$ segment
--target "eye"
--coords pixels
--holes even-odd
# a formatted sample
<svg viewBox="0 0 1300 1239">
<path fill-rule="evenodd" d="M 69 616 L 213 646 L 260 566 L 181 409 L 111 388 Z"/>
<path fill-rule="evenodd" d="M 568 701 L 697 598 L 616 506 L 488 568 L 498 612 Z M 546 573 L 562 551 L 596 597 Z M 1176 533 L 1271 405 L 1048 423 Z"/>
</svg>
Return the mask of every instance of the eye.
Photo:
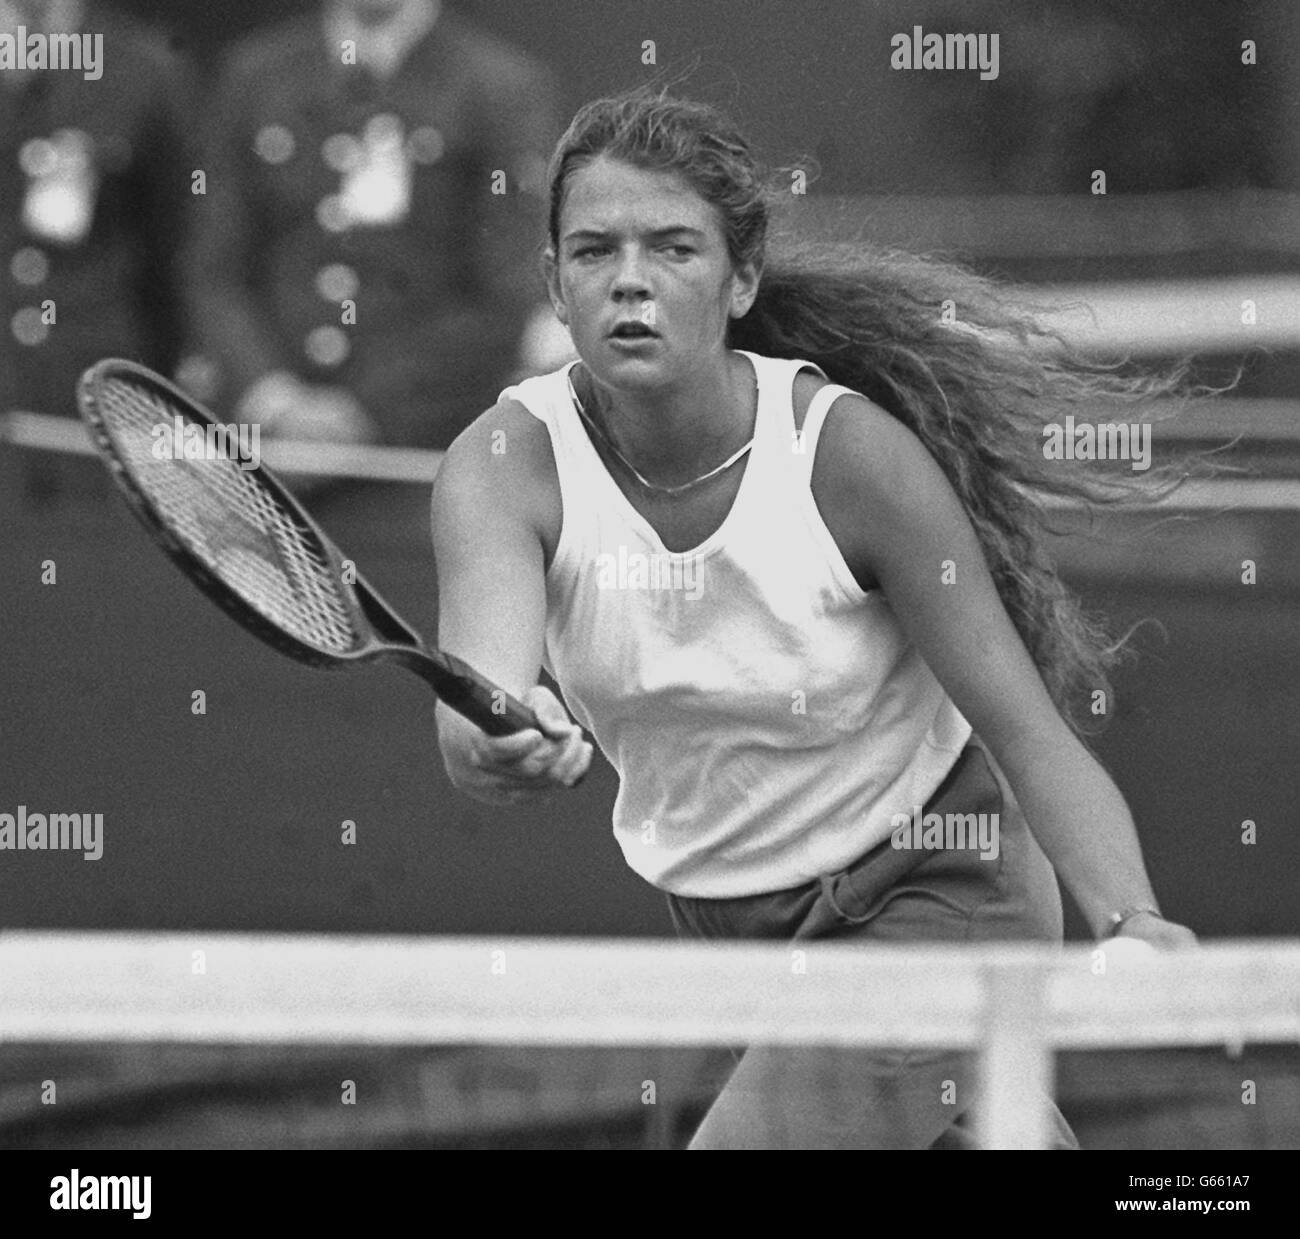
<svg viewBox="0 0 1300 1239">
<path fill-rule="evenodd" d="M 592 244 L 577 249 L 573 251 L 571 256 L 575 259 L 582 259 L 598 257 L 608 252 L 610 247 L 598 244 Z"/>
<path fill-rule="evenodd" d="M 669 252 L 675 257 L 682 258 L 687 257 L 695 253 L 695 249 L 691 246 L 683 244 L 672 244 L 664 247 Z"/>
</svg>

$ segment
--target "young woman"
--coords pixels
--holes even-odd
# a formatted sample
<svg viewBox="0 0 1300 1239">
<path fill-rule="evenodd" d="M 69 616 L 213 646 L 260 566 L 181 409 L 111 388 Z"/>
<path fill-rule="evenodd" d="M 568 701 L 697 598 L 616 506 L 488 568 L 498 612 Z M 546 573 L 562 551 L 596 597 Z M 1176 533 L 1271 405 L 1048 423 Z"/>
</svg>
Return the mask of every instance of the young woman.
<svg viewBox="0 0 1300 1239">
<path fill-rule="evenodd" d="M 1067 413 L 1136 402 L 1172 387 L 1173 380 L 1127 379 L 1077 359 L 973 274 L 907 257 L 814 251 L 766 263 L 769 197 L 745 139 L 715 109 L 643 90 L 583 107 L 551 160 L 547 288 L 581 360 L 513 387 L 454 442 L 438 474 L 432 516 L 441 595 L 439 642 L 533 706 L 545 729 L 496 740 L 440 707 L 439 746 L 454 785 L 483 801 L 516 801 L 581 779 L 593 754 L 561 702 L 537 682 L 543 665 L 621 777 L 613 829 L 631 867 L 666 893 L 678 932 L 704 937 L 853 938 L 906 943 L 1061 937 L 1060 874 L 1099 938 L 1117 930 L 1165 948 L 1194 943 L 1192 932 L 1161 918 L 1124 799 L 1078 737 L 1077 701 L 1110 700 L 1105 671 L 1117 652 L 1070 600 L 1039 549 L 1043 495 L 1111 496 L 1120 480 L 1044 456 L 1042 427 Z M 750 1049 L 698 1131 L 692 1147 L 968 1147 L 972 1084 L 962 1055 Z M 983 814 L 994 832 L 936 848 L 900 826 L 935 814 Z M 1058 1113 L 1058 1146 L 1075 1145 Z"/>
</svg>

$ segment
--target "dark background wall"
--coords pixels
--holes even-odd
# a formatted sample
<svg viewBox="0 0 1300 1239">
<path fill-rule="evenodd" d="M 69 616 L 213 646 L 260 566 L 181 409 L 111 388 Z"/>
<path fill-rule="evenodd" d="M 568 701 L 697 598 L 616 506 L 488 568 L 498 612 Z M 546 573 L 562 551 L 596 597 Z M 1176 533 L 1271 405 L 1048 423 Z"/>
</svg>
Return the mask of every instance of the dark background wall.
<svg viewBox="0 0 1300 1239">
<path fill-rule="evenodd" d="M 1063 0 L 1024 5 L 1002 0 L 730 0 L 718 4 L 689 0 L 565 0 L 447 0 L 448 5 L 552 66 L 569 110 L 597 95 L 635 85 L 657 71 L 686 74 L 684 92 L 731 107 L 770 161 L 781 166 L 814 157 L 822 171 L 821 192 L 1084 192 L 1092 168 L 1106 167 L 1114 192 L 1245 184 L 1300 188 L 1300 156 L 1293 138 L 1300 129 L 1300 10 L 1286 0 L 1152 0 L 1140 5 L 1101 0 L 1082 6 Z M 232 0 L 204 5 L 120 0 L 120 6 L 164 27 L 207 73 L 225 45 L 284 15 L 315 11 L 316 0 Z M 927 31 L 998 32 L 1001 70 L 994 82 L 964 74 L 891 71 L 890 37 L 918 25 Z M 1260 46 L 1257 66 L 1241 65 L 1241 41 L 1251 37 Z M 656 67 L 641 64 L 645 39 L 656 44 Z"/>
</svg>

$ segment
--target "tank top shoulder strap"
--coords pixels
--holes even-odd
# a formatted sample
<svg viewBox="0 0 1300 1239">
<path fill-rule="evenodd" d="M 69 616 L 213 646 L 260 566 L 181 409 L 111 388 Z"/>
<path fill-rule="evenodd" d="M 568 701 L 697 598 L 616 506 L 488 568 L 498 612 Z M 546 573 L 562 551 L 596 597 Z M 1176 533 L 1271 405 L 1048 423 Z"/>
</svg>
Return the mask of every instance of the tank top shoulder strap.
<svg viewBox="0 0 1300 1239">
<path fill-rule="evenodd" d="M 826 416 L 834 402 L 841 396 L 854 394 L 851 388 L 829 382 L 816 391 L 805 414 L 800 435 L 800 446 L 795 458 L 799 461 L 804 481 L 810 481 L 816 454 L 817 444 Z"/>
</svg>

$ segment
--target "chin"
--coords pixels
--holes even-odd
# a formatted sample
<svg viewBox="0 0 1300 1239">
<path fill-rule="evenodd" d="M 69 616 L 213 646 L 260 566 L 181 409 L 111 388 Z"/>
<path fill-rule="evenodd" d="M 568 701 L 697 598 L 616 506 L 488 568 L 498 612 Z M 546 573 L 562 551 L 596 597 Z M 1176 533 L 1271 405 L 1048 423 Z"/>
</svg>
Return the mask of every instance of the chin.
<svg viewBox="0 0 1300 1239">
<path fill-rule="evenodd" d="M 609 351 L 601 349 L 596 357 L 590 360 L 584 356 L 583 361 L 590 373 L 610 387 L 628 390 L 643 390 L 661 386 L 673 373 L 665 358 L 633 355 L 610 355 Z"/>
</svg>

